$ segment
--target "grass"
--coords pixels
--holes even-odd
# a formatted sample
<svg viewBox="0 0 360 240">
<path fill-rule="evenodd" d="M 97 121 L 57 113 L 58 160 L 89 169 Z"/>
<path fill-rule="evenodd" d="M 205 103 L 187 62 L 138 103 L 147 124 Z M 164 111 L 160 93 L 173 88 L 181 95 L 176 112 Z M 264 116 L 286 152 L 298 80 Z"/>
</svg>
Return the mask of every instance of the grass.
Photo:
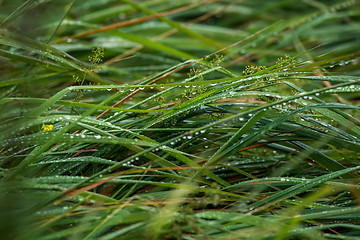
<svg viewBox="0 0 360 240">
<path fill-rule="evenodd" d="M 285 1 L 165 0 L 43 1 L 3 1 L 0 11 L 0 95 L 1 118 L 0 133 L 0 230 L 4 239 L 102 239 L 328 239 L 360 239 L 360 193 L 359 189 L 360 131 L 359 25 L 360 1 Z"/>
</svg>

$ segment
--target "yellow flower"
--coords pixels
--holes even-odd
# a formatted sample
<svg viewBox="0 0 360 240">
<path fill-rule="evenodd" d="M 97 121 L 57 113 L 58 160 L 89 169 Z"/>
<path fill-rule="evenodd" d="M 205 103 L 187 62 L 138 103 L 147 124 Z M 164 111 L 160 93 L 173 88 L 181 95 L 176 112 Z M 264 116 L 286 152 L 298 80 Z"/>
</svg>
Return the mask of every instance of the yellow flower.
<svg viewBox="0 0 360 240">
<path fill-rule="evenodd" d="M 40 132 L 44 132 L 51 131 L 53 129 L 53 125 L 49 124 L 51 125 L 47 125 L 43 124 Z"/>
</svg>

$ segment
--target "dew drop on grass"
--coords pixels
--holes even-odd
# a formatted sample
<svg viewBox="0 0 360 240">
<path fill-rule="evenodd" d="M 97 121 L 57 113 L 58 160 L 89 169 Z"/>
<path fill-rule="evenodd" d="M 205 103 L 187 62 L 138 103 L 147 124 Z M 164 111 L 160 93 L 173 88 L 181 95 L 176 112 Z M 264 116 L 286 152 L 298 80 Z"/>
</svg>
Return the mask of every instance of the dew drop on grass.
<svg viewBox="0 0 360 240">
<path fill-rule="evenodd" d="M 95 135 L 93 136 L 97 139 L 100 139 L 102 137 L 99 135 Z"/>
</svg>

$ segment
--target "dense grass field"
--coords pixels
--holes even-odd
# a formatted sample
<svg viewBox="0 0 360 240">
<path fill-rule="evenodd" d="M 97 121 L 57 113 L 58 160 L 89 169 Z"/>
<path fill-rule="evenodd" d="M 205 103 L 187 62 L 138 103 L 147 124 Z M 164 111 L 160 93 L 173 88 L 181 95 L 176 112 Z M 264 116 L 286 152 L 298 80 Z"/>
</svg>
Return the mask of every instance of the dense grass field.
<svg viewBox="0 0 360 240">
<path fill-rule="evenodd" d="M 253 240 L 312 239 L 360 239 L 360 32 L 360 0 L 143 0 L 62 0 L 0 0 L 0 238 L 5 240 L 154 239 L 249 239 Z"/>
</svg>

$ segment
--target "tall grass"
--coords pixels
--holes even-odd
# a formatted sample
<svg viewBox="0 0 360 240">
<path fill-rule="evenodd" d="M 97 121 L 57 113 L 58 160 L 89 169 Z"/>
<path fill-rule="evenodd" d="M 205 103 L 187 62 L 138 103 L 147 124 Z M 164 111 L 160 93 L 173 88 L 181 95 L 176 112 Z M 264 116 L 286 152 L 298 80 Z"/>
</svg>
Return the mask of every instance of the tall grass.
<svg viewBox="0 0 360 240">
<path fill-rule="evenodd" d="M 360 137 L 359 98 L 360 86 L 359 57 L 360 1 L 260 1 L 191 0 L 171 1 L 158 0 L 138 1 L 125 0 L 51 1 L 2 1 L 0 39 L 1 82 L 0 187 L 0 235 L 7 239 L 248 239 L 360 239 L 360 200 L 359 183 Z"/>
</svg>

